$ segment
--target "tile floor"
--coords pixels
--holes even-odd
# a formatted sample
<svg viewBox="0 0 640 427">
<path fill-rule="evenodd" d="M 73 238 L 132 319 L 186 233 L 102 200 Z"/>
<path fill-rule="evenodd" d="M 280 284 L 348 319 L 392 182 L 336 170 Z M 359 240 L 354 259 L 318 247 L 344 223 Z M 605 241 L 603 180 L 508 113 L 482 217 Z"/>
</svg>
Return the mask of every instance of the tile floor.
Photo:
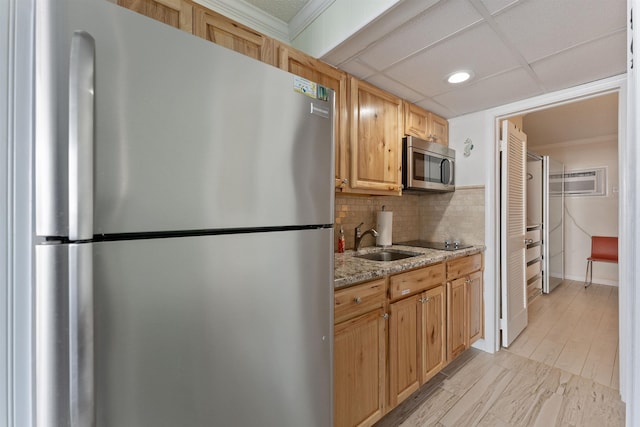
<svg viewBox="0 0 640 427">
<path fill-rule="evenodd" d="M 468 350 L 399 406 L 377 423 L 376 427 L 402 426 L 406 427 L 429 426 L 575 426 L 583 427 L 624 426 L 625 409 L 618 392 L 617 288 L 594 284 L 585 290 L 580 282 L 565 281 L 550 295 L 540 295 L 530 305 L 529 326 L 508 349 L 492 354 L 473 349 Z"/>
</svg>

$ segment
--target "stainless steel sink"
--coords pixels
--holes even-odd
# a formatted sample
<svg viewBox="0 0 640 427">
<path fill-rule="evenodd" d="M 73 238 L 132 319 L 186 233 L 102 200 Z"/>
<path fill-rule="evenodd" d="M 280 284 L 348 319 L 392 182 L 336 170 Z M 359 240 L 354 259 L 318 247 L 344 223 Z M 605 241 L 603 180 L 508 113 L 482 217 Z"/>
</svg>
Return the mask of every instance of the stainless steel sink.
<svg viewBox="0 0 640 427">
<path fill-rule="evenodd" d="M 423 254 L 419 253 L 388 249 L 364 254 L 360 255 L 355 255 L 355 257 L 360 258 L 377 261 L 393 261 L 418 256 Z"/>
</svg>

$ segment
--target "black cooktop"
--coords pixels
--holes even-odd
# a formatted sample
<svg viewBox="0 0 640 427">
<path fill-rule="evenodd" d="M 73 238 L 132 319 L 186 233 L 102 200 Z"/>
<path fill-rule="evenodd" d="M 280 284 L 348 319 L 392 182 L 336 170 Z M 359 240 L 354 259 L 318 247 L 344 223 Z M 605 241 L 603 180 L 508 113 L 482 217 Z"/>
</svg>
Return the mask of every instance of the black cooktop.
<svg viewBox="0 0 640 427">
<path fill-rule="evenodd" d="M 433 242 L 421 240 L 411 240 L 413 241 L 400 242 L 394 244 L 401 245 L 417 247 L 434 249 L 439 250 L 452 251 L 471 247 L 471 245 L 466 244 L 454 241 L 437 242 Z"/>
</svg>

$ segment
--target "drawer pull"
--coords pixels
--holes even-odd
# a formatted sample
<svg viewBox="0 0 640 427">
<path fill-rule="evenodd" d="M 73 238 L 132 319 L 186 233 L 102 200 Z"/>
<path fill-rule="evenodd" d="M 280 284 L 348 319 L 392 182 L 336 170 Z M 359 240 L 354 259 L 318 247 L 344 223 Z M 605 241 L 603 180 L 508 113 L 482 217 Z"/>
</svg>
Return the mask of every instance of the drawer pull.
<svg viewBox="0 0 640 427">
<path fill-rule="evenodd" d="M 362 301 L 361 297 L 355 297 L 354 300 L 355 304 L 360 304 Z"/>
</svg>

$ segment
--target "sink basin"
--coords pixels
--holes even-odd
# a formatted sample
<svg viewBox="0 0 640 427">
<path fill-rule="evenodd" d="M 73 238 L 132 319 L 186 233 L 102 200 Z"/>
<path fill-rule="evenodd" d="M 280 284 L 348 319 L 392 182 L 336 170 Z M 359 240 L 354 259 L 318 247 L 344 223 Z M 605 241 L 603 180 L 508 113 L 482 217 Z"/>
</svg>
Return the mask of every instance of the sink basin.
<svg viewBox="0 0 640 427">
<path fill-rule="evenodd" d="M 360 255 L 355 255 L 355 257 L 365 259 L 376 261 L 393 261 L 418 256 L 423 254 L 417 253 L 404 251 L 392 250 L 382 250 L 374 252 Z"/>
</svg>

